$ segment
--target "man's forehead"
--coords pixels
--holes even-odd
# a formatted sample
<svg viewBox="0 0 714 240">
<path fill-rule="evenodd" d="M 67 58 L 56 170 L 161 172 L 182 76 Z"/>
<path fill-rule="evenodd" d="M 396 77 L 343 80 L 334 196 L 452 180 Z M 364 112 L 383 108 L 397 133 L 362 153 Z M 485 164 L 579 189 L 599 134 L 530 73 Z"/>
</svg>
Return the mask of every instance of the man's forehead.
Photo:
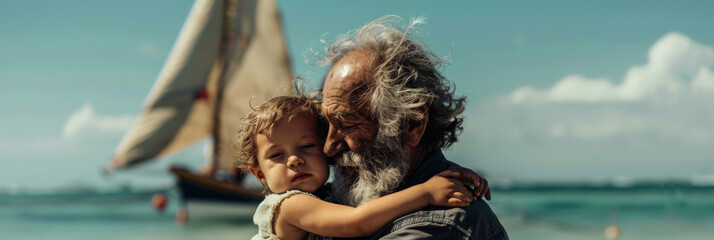
<svg viewBox="0 0 714 240">
<path fill-rule="evenodd" d="M 350 81 L 343 84 L 336 84 L 332 86 L 325 84 L 325 87 L 322 91 L 322 102 L 324 105 L 326 101 L 329 105 L 335 102 L 343 102 L 353 104 L 357 101 L 361 100 L 369 93 L 370 89 L 370 84 L 366 81 Z"/>
<path fill-rule="evenodd" d="M 334 65 L 326 77 L 322 90 L 322 101 L 321 105 L 322 111 L 326 116 L 334 119 L 345 120 L 354 120 L 362 118 L 366 113 L 368 108 L 366 98 L 373 80 L 373 72 L 375 68 L 374 56 L 366 51 L 356 50 L 347 54 Z"/>
<path fill-rule="evenodd" d="M 328 96 L 323 98 L 320 105 L 321 110 L 326 116 L 334 118 L 343 118 L 349 115 L 355 115 L 355 109 L 353 109 L 347 100 L 347 98 L 343 98 L 338 96 Z"/>
<path fill-rule="evenodd" d="M 356 86 L 363 85 L 367 82 L 372 79 L 373 71 L 376 67 L 376 62 L 374 54 L 366 50 L 353 50 L 347 54 L 334 65 L 333 65 L 326 77 L 323 87 L 323 95 L 325 90 L 328 90 L 338 88 L 353 88 Z"/>
<path fill-rule="evenodd" d="M 366 101 L 367 87 L 363 84 L 355 86 L 351 86 L 348 90 L 344 88 L 331 91 L 327 91 L 323 96 L 320 107 L 322 112 L 327 116 L 334 118 L 350 120 L 348 119 L 357 119 L 366 115 L 369 108 L 369 103 Z"/>
<path fill-rule="evenodd" d="M 356 94 L 360 96 L 369 84 L 371 77 L 363 73 L 355 72 L 354 66 L 345 66 L 343 71 L 338 71 L 337 76 L 331 73 L 327 76 L 322 91 L 323 98 L 345 98 L 352 97 Z"/>
<path fill-rule="evenodd" d="M 354 71 L 356 71 L 356 64 L 351 62 L 347 63 L 341 64 L 337 64 L 330 70 L 328 78 L 335 81 L 330 81 L 330 83 L 335 84 L 343 84 L 347 77 L 348 78 L 350 74 L 354 74 Z"/>
</svg>

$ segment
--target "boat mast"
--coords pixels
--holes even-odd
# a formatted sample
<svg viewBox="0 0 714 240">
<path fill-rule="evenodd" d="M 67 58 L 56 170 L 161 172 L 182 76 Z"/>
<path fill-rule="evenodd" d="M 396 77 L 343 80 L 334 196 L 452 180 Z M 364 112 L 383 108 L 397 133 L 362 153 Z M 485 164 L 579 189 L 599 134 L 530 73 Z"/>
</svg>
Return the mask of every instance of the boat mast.
<svg viewBox="0 0 714 240">
<path fill-rule="evenodd" d="M 221 43 L 219 49 L 218 63 L 220 67 L 221 71 L 220 75 L 217 81 L 216 90 L 216 96 L 213 115 L 213 127 L 212 131 L 213 141 L 213 151 L 211 163 L 211 167 L 209 169 L 209 175 L 213 178 L 219 165 L 219 153 L 221 146 L 220 130 L 221 118 L 221 112 L 226 81 L 227 69 L 227 62 L 230 56 L 229 56 L 228 52 L 230 45 L 233 41 L 236 13 L 235 8 L 236 4 L 236 0 L 225 0 L 224 4 L 223 23 L 223 30 Z"/>
</svg>

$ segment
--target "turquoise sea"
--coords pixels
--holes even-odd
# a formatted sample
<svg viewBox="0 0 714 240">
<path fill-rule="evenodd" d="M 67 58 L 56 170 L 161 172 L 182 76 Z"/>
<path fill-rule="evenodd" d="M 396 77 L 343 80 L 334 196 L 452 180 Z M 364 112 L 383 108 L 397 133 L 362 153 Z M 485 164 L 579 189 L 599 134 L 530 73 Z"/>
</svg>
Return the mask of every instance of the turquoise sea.
<svg viewBox="0 0 714 240">
<path fill-rule="evenodd" d="M 714 239 L 714 187 L 698 187 L 675 183 L 624 187 L 556 186 L 525 186 L 510 188 L 493 188 L 493 199 L 489 203 L 508 231 L 511 239 L 607 239 L 603 232 L 607 226 L 616 226 L 620 231 L 620 239 Z M 174 220 L 174 213 L 179 207 L 176 191 L 172 189 L 135 191 L 130 189 L 103 191 L 81 189 L 50 192 L 3 191 L 0 195 L 0 239 L 247 239 L 256 232 L 251 219 L 253 206 L 234 206 L 242 209 L 238 215 L 197 215 L 189 208 L 189 223 L 179 226 Z M 170 197 L 167 210 L 161 213 L 155 211 L 150 204 L 152 196 L 159 191 Z"/>
</svg>

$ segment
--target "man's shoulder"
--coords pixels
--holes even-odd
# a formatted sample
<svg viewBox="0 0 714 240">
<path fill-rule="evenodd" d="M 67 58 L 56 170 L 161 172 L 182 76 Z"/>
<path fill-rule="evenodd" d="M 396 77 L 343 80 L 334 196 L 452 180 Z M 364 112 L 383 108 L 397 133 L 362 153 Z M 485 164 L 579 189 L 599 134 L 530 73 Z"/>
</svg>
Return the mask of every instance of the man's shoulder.
<svg viewBox="0 0 714 240">
<path fill-rule="evenodd" d="M 507 234 L 496 216 L 487 204 L 482 200 L 477 200 L 466 208 L 430 207 L 404 216 L 396 220 L 384 228 L 378 235 L 387 236 L 387 238 L 380 237 L 379 239 L 389 239 L 388 236 L 393 235 L 405 236 L 404 235 L 414 234 L 435 237 L 455 237 L 467 239 L 508 239 Z"/>
</svg>

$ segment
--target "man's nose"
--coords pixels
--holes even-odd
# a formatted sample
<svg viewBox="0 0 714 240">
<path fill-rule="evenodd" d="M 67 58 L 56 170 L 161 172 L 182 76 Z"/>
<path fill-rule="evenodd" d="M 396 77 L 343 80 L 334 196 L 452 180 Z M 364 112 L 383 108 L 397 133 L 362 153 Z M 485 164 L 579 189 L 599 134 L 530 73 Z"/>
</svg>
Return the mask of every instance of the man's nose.
<svg viewBox="0 0 714 240">
<path fill-rule="evenodd" d="M 287 166 L 291 169 L 299 166 L 304 165 L 304 159 L 299 156 L 295 155 L 293 155 L 288 158 Z"/>
<path fill-rule="evenodd" d="M 344 137 L 341 131 L 337 130 L 334 126 L 330 125 L 323 150 L 326 156 L 333 157 L 342 151 L 346 150 L 346 144 L 344 140 Z"/>
</svg>

